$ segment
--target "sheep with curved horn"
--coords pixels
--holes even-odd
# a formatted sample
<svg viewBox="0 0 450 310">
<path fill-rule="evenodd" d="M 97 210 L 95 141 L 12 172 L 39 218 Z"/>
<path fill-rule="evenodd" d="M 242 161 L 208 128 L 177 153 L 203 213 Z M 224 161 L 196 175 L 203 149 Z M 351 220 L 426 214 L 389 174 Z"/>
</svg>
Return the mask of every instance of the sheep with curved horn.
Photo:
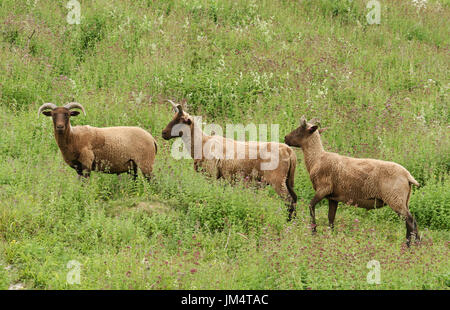
<svg viewBox="0 0 450 310">
<path fill-rule="evenodd" d="M 88 177 L 92 170 L 108 173 L 118 174 L 126 172 L 132 173 L 135 180 L 137 176 L 137 169 L 139 168 L 148 180 L 151 175 L 155 158 L 157 151 L 157 145 L 155 140 L 150 133 L 139 127 L 116 127 L 100 128 L 88 126 L 78 126 L 72 127 L 70 123 L 70 117 L 79 115 L 79 111 L 73 111 L 73 109 L 79 109 L 86 115 L 84 107 L 79 103 L 75 102 L 71 102 L 62 107 L 58 107 L 52 103 L 46 103 L 41 106 L 38 111 L 38 117 L 41 113 L 47 116 L 52 117 L 53 121 L 55 138 L 63 157 L 64 161 L 71 167 L 77 171 L 78 175 Z"/>
<path fill-rule="evenodd" d="M 285 144 L 276 142 L 244 141 L 238 141 L 217 135 L 206 135 L 195 122 L 194 118 L 183 110 L 181 105 L 177 105 L 172 101 L 168 99 L 175 111 L 175 115 L 162 132 L 162 136 L 165 140 L 180 137 L 194 160 L 194 169 L 198 171 L 202 169 L 212 176 L 229 180 L 234 180 L 240 177 L 259 181 L 272 186 L 280 197 L 284 199 L 288 205 L 288 219 L 291 220 L 295 215 L 297 196 L 294 190 L 294 179 L 296 164 L 296 156 L 294 151 Z M 272 162 L 278 162 L 272 166 Z"/>
</svg>

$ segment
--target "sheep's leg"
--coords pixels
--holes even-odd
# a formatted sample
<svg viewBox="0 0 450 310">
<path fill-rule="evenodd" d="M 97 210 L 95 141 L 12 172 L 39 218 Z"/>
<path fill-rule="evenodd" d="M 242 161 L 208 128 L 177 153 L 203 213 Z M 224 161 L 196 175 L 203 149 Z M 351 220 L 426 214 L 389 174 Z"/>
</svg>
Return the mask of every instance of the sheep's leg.
<svg viewBox="0 0 450 310">
<path fill-rule="evenodd" d="M 290 221 L 291 219 L 296 217 L 296 210 L 297 200 L 297 196 L 293 190 L 292 185 L 287 182 L 286 181 L 286 185 L 289 195 L 290 199 L 287 199 L 291 201 L 290 202 L 288 212 L 289 210 L 289 216 L 288 220 Z"/>
<path fill-rule="evenodd" d="M 289 214 L 288 215 L 288 221 L 290 221 L 294 218 L 296 218 L 296 202 L 289 194 L 286 199 L 286 197 L 282 197 L 287 201 L 286 205 L 288 206 L 288 210 Z"/>
<path fill-rule="evenodd" d="M 293 217 L 294 219 L 296 216 L 296 204 L 297 203 L 291 202 L 289 206 L 289 210 L 288 208 L 289 213 L 288 217 L 288 221 L 291 221 Z"/>
<path fill-rule="evenodd" d="M 314 233 L 316 232 L 316 228 L 315 211 L 315 205 L 321 200 L 317 200 L 315 196 L 311 201 L 309 207 L 311 220 L 312 228 L 312 232 Z"/>
<path fill-rule="evenodd" d="M 131 160 L 134 164 L 134 170 L 136 178 L 137 176 L 137 172 L 138 168 L 142 173 L 146 180 L 150 182 L 151 179 L 153 174 L 152 173 L 153 168 L 154 158 L 153 158 L 146 155 Z"/>
<path fill-rule="evenodd" d="M 338 204 L 338 202 L 334 200 L 330 199 L 328 199 L 329 205 L 328 217 L 329 221 L 329 225 L 332 230 L 334 227 L 334 221 L 337 208 Z"/>
<path fill-rule="evenodd" d="M 290 196 L 292 200 L 290 205 L 289 212 L 289 218 L 294 217 L 296 217 L 296 206 L 298 197 L 297 196 L 294 190 L 294 180 L 295 176 L 296 160 L 295 153 L 290 160 L 290 167 L 287 174 L 286 181 L 286 186 Z"/>
<path fill-rule="evenodd" d="M 409 248 L 410 246 L 411 240 L 413 235 L 417 236 L 416 237 L 417 239 L 418 235 L 417 230 L 417 225 L 415 221 L 415 220 L 410 212 L 406 207 L 404 208 L 398 209 L 391 206 L 391 208 L 395 210 L 398 215 L 404 219 L 405 219 L 406 229 L 406 244 Z"/>
<path fill-rule="evenodd" d="M 421 240 L 419 238 L 416 221 L 412 215 L 408 209 L 405 221 L 407 230 L 406 235 L 407 242 L 406 243 L 409 248 L 410 246 L 410 245 L 412 237 L 414 237 L 416 241 L 417 241 Z"/>
<path fill-rule="evenodd" d="M 133 161 L 133 176 L 132 174 L 133 178 L 133 181 L 136 181 L 138 175 L 137 166 Z"/>
<path fill-rule="evenodd" d="M 296 210 L 297 196 L 293 189 L 293 180 L 291 183 L 289 179 L 288 179 L 286 183 L 287 189 L 291 198 L 291 200 L 289 208 L 289 219 L 290 221 L 293 216 L 295 219 L 296 215 Z"/>
<path fill-rule="evenodd" d="M 92 151 L 87 149 L 83 149 L 80 154 L 78 161 L 82 164 L 77 167 L 77 171 L 79 175 L 84 177 L 87 178 L 90 176 L 90 172 L 93 165 L 94 159 L 94 155 Z"/>
<path fill-rule="evenodd" d="M 327 191 L 322 191 L 317 191 L 315 195 L 311 201 L 309 206 L 311 219 L 312 228 L 312 232 L 315 233 L 316 231 L 315 209 L 315 205 L 319 202 L 329 194 Z"/>
<path fill-rule="evenodd" d="M 137 172 L 137 164 L 132 160 L 128 161 L 130 162 L 130 168 L 128 172 L 128 173 L 132 175 L 133 181 L 136 181 L 138 175 Z"/>
<path fill-rule="evenodd" d="M 296 216 L 296 207 L 297 197 L 295 193 L 288 183 L 287 181 L 283 184 L 275 186 L 275 188 L 278 194 L 286 201 L 288 208 L 288 221 L 291 221 L 293 217 L 294 219 Z"/>
<path fill-rule="evenodd" d="M 286 201 L 288 209 L 289 214 L 288 217 L 288 221 L 290 221 L 294 216 L 295 218 L 295 203 L 288 190 L 286 182 L 282 182 L 277 179 L 271 175 L 267 176 L 265 176 L 265 181 L 269 184 L 274 188 L 276 192 L 282 199 Z"/>
<path fill-rule="evenodd" d="M 414 217 L 410 214 L 409 209 L 409 204 L 412 187 L 413 186 L 409 185 L 409 189 L 406 201 L 406 209 L 407 209 L 409 214 L 412 218 L 413 226 L 413 233 L 415 236 L 416 243 L 420 241 L 420 237 L 418 232 L 417 223 Z"/>
<path fill-rule="evenodd" d="M 150 182 L 153 174 L 152 173 L 152 166 L 150 163 L 146 162 L 145 163 L 136 165 L 136 170 L 138 166 L 144 176 L 148 182 Z M 137 169 L 136 171 L 136 177 L 137 175 Z"/>
<path fill-rule="evenodd" d="M 90 171 L 85 167 L 81 165 L 77 167 L 78 179 L 88 179 L 90 176 Z"/>
<path fill-rule="evenodd" d="M 78 179 L 81 179 L 79 178 L 83 177 L 83 170 L 82 165 L 83 164 L 79 163 L 75 166 L 75 169 L 78 175 Z"/>
<path fill-rule="evenodd" d="M 417 241 L 419 237 L 417 229 L 417 224 L 414 218 L 410 212 L 408 208 L 409 194 L 410 193 L 405 191 L 408 190 L 411 188 L 407 188 L 404 190 L 398 190 L 394 192 L 389 192 L 385 195 L 385 199 L 383 199 L 397 214 L 405 220 L 406 228 L 406 244 L 409 248 L 412 238 L 414 235 Z M 407 194 L 402 195 L 405 192 Z"/>
<path fill-rule="evenodd" d="M 72 168 L 75 169 L 78 175 L 78 179 L 85 178 L 91 177 L 90 176 L 90 170 L 86 167 L 80 162 L 76 161 L 74 161 L 74 166 L 73 164 Z"/>
</svg>

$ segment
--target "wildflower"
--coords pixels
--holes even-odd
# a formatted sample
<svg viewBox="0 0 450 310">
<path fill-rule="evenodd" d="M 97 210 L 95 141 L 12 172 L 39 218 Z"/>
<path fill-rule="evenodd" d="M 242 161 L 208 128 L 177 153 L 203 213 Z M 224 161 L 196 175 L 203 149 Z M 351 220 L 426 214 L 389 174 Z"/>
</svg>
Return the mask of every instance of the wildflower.
<svg viewBox="0 0 450 310">
<path fill-rule="evenodd" d="M 412 0 L 412 4 L 416 7 L 417 10 L 419 10 L 423 8 L 424 9 L 426 8 L 427 0 Z"/>
</svg>

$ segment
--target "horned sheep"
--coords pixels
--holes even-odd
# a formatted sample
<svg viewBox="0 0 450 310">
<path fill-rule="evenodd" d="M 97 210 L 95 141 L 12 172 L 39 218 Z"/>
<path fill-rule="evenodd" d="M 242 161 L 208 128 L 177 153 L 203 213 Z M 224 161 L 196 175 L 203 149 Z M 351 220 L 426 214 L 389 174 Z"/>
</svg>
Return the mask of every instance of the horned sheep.
<svg viewBox="0 0 450 310">
<path fill-rule="evenodd" d="M 412 185 L 419 186 L 419 184 L 407 170 L 397 163 L 373 159 L 367 159 L 353 158 L 325 151 L 322 145 L 320 134 L 322 130 L 318 128 L 318 119 L 307 122 L 304 116 L 300 119 L 300 126 L 285 137 L 285 143 L 292 146 L 301 148 L 304 154 L 304 161 L 315 191 L 315 195 L 309 205 L 313 228 L 314 232 L 316 226 L 315 217 L 315 205 L 323 199 L 328 199 L 329 205 L 328 217 L 330 227 L 334 226 L 334 220 L 338 204 L 340 202 L 368 209 L 378 208 L 388 205 L 399 215 L 406 219 L 407 239 L 408 247 L 413 236 L 419 241 L 417 224 L 408 207 Z"/>
<path fill-rule="evenodd" d="M 295 208 L 297 197 L 293 189 L 294 185 L 294 176 L 296 165 L 296 156 L 294 151 L 285 144 L 276 142 L 238 141 L 216 135 L 211 136 L 204 133 L 195 122 L 193 117 L 184 111 L 182 107 L 169 100 L 175 112 L 175 116 L 162 132 L 162 136 L 166 141 L 180 136 L 194 161 L 194 167 L 196 171 L 203 170 L 216 178 L 223 178 L 229 180 L 234 180 L 238 178 L 246 178 L 270 184 L 275 190 L 289 205 L 289 221 L 295 214 Z M 269 152 L 271 156 L 278 156 L 278 162 L 271 167 L 269 163 L 272 159 L 267 155 Z M 195 154 L 196 147 L 201 150 L 200 156 Z"/>
<path fill-rule="evenodd" d="M 91 171 L 97 171 L 114 174 L 120 174 L 125 172 L 133 174 L 135 180 L 137 176 L 138 167 L 148 180 L 152 173 L 152 169 L 157 151 L 157 145 L 155 140 L 150 133 L 139 127 L 115 127 L 99 128 L 86 125 L 72 127 L 70 123 L 70 117 L 76 116 L 81 113 L 72 109 L 81 109 L 86 116 L 85 110 L 82 105 L 75 102 L 71 102 L 62 107 L 58 107 L 52 103 L 46 103 L 41 106 L 38 111 L 38 118 L 41 113 L 47 116 L 52 117 L 53 121 L 55 138 L 64 160 L 69 166 L 76 170 L 79 176 L 89 177 Z"/>
</svg>

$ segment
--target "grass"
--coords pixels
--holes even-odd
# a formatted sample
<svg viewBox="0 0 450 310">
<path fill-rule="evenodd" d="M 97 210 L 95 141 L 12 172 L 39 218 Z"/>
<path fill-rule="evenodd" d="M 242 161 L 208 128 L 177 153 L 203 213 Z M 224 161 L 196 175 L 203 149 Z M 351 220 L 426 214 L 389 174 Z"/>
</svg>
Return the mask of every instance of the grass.
<svg viewBox="0 0 450 310">
<path fill-rule="evenodd" d="M 448 1 L 428 1 L 426 7 L 418 9 L 409 1 L 381 1 L 381 24 L 366 24 L 366 1 L 136 1 L 81 1 L 81 25 L 68 25 L 65 1 L 0 1 L 0 178 L 0 289 L 19 283 L 28 289 L 448 289 L 450 285 L 449 243 L 450 239 L 450 160 L 448 47 L 450 10 Z M 340 204 L 333 233 L 327 227 L 327 209 L 325 201 L 317 208 L 318 234 L 311 236 L 307 206 L 314 193 L 299 149 L 295 188 L 299 199 L 297 220 L 287 224 L 285 207 L 272 188 L 257 189 L 245 182 L 233 185 L 194 172 L 192 160 L 174 160 L 170 155 L 171 142 L 164 141 L 159 134 L 172 117 L 166 97 L 184 103 L 190 113 L 201 116 L 209 123 L 280 124 L 280 139 L 298 125 L 299 116 L 320 117 L 322 125 L 329 128 L 323 135 L 325 149 L 347 155 L 392 160 L 405 166 L 423 186 L 413 189 L 410 208 L 417 220 L 423 241 L 409 250 L 404 247 L 405 224 L 388 208 L 369 212 Z M 73 118 L 71 123 L 97 126 L 138 125 L 152 133 L 159 145 L 153 182 L 147 183 L 141 176 L 135 184 L 130 177 L 93 173 L 89 182 L 79 182 L 74 171 L 64 163 L 54 139 L 51 121 L 43 116 L 37 118 L 37 108 L 45 101 L 60 105 L 75 100 L 85 105 L 88 116 Z M 381 263 L 381 284 L 367 284 L 368 262 L 374 259 Z M 67 283 L 68 263 L 71 259 L 80 262 L 80 284 Z"/>
</svg>

